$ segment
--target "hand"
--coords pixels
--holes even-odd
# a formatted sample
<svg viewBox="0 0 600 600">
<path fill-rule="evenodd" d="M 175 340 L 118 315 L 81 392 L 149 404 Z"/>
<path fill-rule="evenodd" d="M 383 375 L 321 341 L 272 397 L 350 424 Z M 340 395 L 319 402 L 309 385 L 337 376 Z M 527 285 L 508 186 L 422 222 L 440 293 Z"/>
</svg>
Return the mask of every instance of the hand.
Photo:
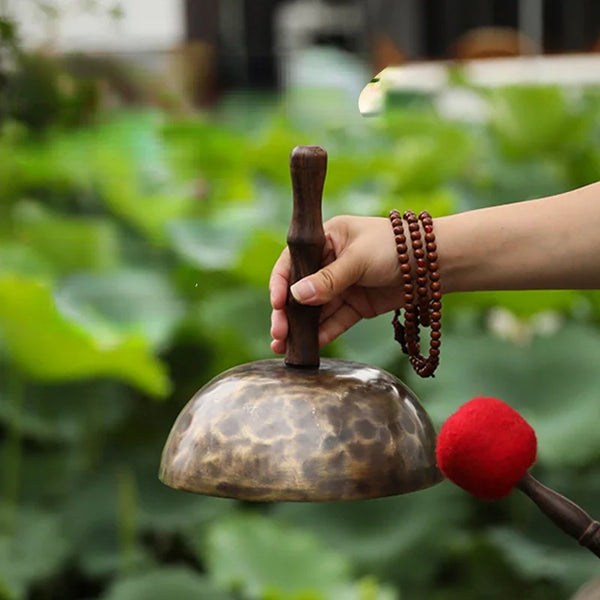
<svg viewBox="0 0 600 600">
<path fill-rule="evenodd" d="M 319 346 L 326 345 L 363 318 L 371 318 L 399 307 L 402 301 L 402 285 L 393 231 L 387 218 L 338 216 L 324 223 L 326 239 L 321 270 L 301 280 L 292 286 L 291 291 L 296 301 L 309 305 L 322 305 L 319 330 Z M 273 308 L 271 320 L 272 350 L 280 355 L 285 352 L 288 327 L 285 307 L 289 284 L 291 261 L 287 247 L 274 265 L 269 284 L 271 303 Z"/>
</svg>

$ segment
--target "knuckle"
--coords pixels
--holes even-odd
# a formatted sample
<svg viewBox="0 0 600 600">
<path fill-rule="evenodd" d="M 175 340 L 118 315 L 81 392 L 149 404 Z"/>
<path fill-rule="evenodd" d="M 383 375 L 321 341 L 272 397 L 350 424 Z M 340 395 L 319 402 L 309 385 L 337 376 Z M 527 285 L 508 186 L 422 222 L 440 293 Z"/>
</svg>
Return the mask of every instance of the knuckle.
<svg viewBox="0 0 600 600">
<path fill-rule="evenodd" d="M 324 287 L 329 293 L 333 293 L 335 289 L 335 279 L 332 272 L 329 268 L 326 267 L 321 270 L 320 274 L 322 283 Z"/>
</svg>

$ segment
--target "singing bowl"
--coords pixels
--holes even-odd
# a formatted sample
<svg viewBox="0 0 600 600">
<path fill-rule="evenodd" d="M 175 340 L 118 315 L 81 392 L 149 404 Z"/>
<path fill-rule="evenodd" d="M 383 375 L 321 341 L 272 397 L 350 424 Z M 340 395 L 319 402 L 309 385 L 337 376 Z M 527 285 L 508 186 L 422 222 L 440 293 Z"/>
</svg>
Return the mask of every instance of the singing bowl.
<svg viewBox="0 0 600 600">
<path fill-rule="evenodd" d="M 175 422 L 163 451 L 159 475 L 164 483 L 174 488 L 202 494 L 260 501 L 334 501 L 371 498 L 405 493 L 430 487 L 443 479 L 435 460 L 435 430 L 427 414 L 411 390 L 388 372 L 365 364 L 339 359 L 322 359 L 319 368 L 294 368 L 277 358 L 244 364 L 228 370 L 205 385 L 186 405 Z"/>
</svg>

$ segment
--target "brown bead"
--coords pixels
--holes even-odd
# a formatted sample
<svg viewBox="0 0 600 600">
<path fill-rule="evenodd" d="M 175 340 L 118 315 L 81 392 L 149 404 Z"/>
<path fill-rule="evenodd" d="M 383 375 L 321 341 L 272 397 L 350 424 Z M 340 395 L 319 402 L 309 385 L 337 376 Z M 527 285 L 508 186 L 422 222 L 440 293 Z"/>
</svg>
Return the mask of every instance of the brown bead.
<svg viewBox="0 0 600 600">
<path fill-rule="evenodd" d="M 412 342 L 407 342 L 407 346 L 408 348 L 409 354 L 414 355 L 418 354 L 420 349 L 418 343 L 411 341 Z"/>
<path fill-rule="evenodd" d="M 420 365 L 417 371 L 417 372 L 421 377 L 425 378 L 430 376 L 433 374 L 434 366 L 429 363 L 425 363 L 427 364 Z"/>
<path fill-rule="evenodd" d="M 425 359 L 417 352 L 413 353 L 409 360 L 415 369 L 418 370 L 422 369 L 425 365 Z"/>
<path fill-rule="evenodd" d="M 420 211 L 418 218 L 413 211 L 406 210 L 400 219 L 400 213 L 395 209 L 390 212 L 390 220 L 392 224 L 403 283 L 403 325 L 400 321 L 400 309 L 395 310 L 392 322 L 395 340 L 399 342 L 404 353 L 408 355 L 411 366 L 422 377 L 432 377 L 439 363 L 441 328 L 441 289 L 437 250 L 433 219 L 427 211 Z M 430 327 L 429 346 L 428 356 L 421 356 L 419 348 L 419 326 Z M 417 266 L 413 272 L 410 263 L 409 244 Z M 404 226 L 402 220 L 406 222 Z"/>
</svg>

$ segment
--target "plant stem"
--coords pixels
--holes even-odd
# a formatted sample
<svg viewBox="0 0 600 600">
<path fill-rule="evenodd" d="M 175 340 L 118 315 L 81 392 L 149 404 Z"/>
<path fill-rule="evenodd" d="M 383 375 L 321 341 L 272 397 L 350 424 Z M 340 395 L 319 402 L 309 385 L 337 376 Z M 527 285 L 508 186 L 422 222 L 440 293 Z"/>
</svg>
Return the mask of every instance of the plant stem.
<svg viewBox="0 0 600 600">
<path fill-rule="evenodd" d="M 22 424 L 25 382 L 17 371 L 8 369 L 6 374 L 7 390 L 7 398 L 9 409 L 9 413 L 7 421 L 8 432 L 5 450 L 5 456 L 3 476 L 3 482 L 5 509 L 4 518 L 2 524 L 2 530 L 9 535 L 13 535 L 16 528 L 17 513 L 20 493 L 22 454 L 23 450 L 22 445 Z"/>
<path fill-rule="evenodd" d="M 135 478 L 133 472 L 128 468 L 122 465 L 117 472 L 118 504 L 117 525 L 120 553 L 121 571 L 123 575 L 131 574 L 134 568 L 136 549 L 137 514 L 137 494 Z"/>
</svg>

